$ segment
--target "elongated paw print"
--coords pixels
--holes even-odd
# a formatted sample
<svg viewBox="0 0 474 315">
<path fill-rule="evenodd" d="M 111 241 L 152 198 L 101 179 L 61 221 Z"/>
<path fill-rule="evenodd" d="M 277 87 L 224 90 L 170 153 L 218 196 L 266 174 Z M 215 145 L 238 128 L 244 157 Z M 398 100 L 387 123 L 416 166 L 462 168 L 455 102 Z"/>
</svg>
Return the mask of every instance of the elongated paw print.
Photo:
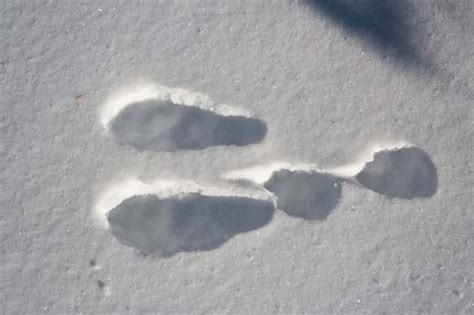
<svg viewBox="0 0 474 315">
<path fill-rule="evenodd" d="M 121 243 L 147 253 L 168 257 L 180 252 L 206 251 L 217 248 L 238 234 L 252 232 L 270 223 L 276 210 L 280 210 L 292 217 L 313 221 L 324 221 L 341 202 L 344 184 L 354 184 L 390 198 L 428 198 L 436 193 L 438 183 L 436 168 L 428 154 L 421 149 L 408 143 L 399 143 L 375 147 L 356 162 L 331 169 L 322 169 L 317 166 L 282 162 L 231 171 L 223 175 L 218 186 L 201 185 L 189 180 L 161 180 L 146 182 L 136 179 L 127 180 L 108 188 L 100 197 L 94 208 L 96 221 L 105 228 Z M 267 132 L 266 124 L 249 113 L 235 107 L 215 104 L 207 96 L 186 90 L 169 88 L 158 85 L 142 86 L 108 98 L 101 110 L 100 115 L 103 126 L 109 136 L 121 145 L 127 145 L 139 150 L 165 151 L 198 150 L 225 145 L 244 146 L 258 143 L 264 139 Z"/>
<path fill-rule="evenodd" d="M 201 94 L 180 89 L 173 89 L 157 85 L 150 85 L 133 91 L 125 96 L 116 96 L 107 102 L 102 112 L 102 122 L 107 130 L 119 143 L 129 145 L 139 150 L 171 151 L 182 150 L 201 150 L 212 146 L 229 145 L 244 146 L 262 141 L 267 132 L 266 124 L 259 119 L 251 117 L 247 112 L 228 106 L 215 104 L 207 97 Z"/>
<path fill-rule="evenodd" d="M 144 183 L 138 180 L 129 180 L 114 187 L 105 194 L 102 200 L 97 206 L 98 218 L 121 243 L 148 253 L 155 253 L 166 257 L 182 251 L 210 250 L 217 247 L 235 235 L 260 228 L 270 222 L 273 216 L 274 208 L 273 202 L 269 196 L 259 191 L 233 189 L 233 191 L 211 187 L 200 186 L 194 182 L 184 181 Z"/>
</svg>

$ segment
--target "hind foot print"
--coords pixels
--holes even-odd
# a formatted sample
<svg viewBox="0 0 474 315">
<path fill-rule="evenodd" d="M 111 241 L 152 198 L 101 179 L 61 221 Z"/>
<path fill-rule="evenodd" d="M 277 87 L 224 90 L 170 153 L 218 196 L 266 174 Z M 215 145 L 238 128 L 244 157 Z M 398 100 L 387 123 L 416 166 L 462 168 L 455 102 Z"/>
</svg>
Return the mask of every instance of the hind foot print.
<svg viewBox="0 0 474 315">
<path fill-rule="evenodd" d="M 322 172 L 311 166 L 293 167 L 287 164 L 274 164 L 267 167 L 258 167 L 229 173 L 225 176 L 227 179 L 239 181 L 249 181 L 261 185 L 274 196 L 278 208 L 289 215 L 309 220 L 325 220 L 330 213 L 337 205 L 341 197 L 341 181 L 336 177 L 330 174 Z"/>
<path fill-rule="evenodd" d="M 271 221 L 274 211 L 273 200 L 266 194 L 260 191 L 244 190 L 235 188 L 227 191 L 219 188 L 199 186 L 193 182 L 157 182 L 149 184 L 136 180 L 131 180 L 111 188 L 97 205 L 96 210 L 97 217 L 102 223 L 120 243 L 133 247 L 143 252 L 155 254 L 159 256 L 170 256 L 179 252 L 200 251 L 215 249 L 235 235 L 257 229 L 264 226 Z"/>
<path fill-rule="evenodd" d="M 171 151 L 184 150 L 201 150 L 212 146 L 229 145 L 242 146 L 257 143 L 263 140 L 267 132 L 267 128 L 265 123 L 240 109 L 224 105 L 216 105 L 208 97 L 198 93 L 181 89 L 175 89 L 157 85 L 147 85 L 149 86 L 137 87 L 111 97 L 104 103 L 101 112 L 101 121 L 108 133 L 112 135 L 119 143 L 129 145 L 138 150 Z"/>
<path fill-rule="evenodd" d="M 436 193 L 438 181 L 436 167 L 427 153 L 417 147 L 409 146 L 405 146 L 397 149 L 381 150 L 374 153 L 372 161 L 366 163 L 362 170 L 355 176 L 356 181 L 363 186 L 376 192 L 391 198 L 402 198 L 406 199 L 419 198 L 428 198 Z"/>
</svg>

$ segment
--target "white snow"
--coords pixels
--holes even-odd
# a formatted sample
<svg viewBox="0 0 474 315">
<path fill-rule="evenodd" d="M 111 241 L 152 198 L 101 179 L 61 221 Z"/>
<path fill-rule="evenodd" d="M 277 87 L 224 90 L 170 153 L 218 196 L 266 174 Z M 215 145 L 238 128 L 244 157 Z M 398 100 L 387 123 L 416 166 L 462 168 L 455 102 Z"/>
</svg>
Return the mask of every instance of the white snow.
<svg viewBox="0 0 474 315">
<path fill-rule="evenodd" d="M 474 314 L 473 108 L 474 96 L 474 0 L 419 0 L 376 1 L 377 5 L 355 7 L 351 0 L 52 1 L 5 0 L 0 3 L 0 310 L 6 314 L 138 314 L 142 313 L 165 314 Z M 225 227 L 215 233 L 209 228 L 210 239 L 220 241 L 209 246 L 186 247 L 186 229 L 172 235 L 185 242 L 169 258 L 145 254 L 121 242 L 104 219 L 106 212 L 128 197 L 152 192 L 157 197 L 189 191 L 222 196 L 247 196 L 268 201 L 268 193 L 260 187 L 277 168 L 329 172 L 343 177 L 324 213 L 314 221 L 275 209 L 270 221 L 260 220 L 258 228 L 249 224 L 229 236 Z M 190 150 L 151 150 L 121 143 L 110 131 L 111 123 L 133 104 L 160 100 L 213 112 L 221 123 L 236 115 L 261 121 L 266 137 L 233 145 L 217 145 L 212 140 Z M 389 192 L 353 182 L 354 176 L 381 151 L 407 146 L 421 149 L 431 163 L 426 164 L 435 189 L 419 198 L 413 190 Z M 392 169 L 390 174 L 402 182 L 411 175 Z M 222 176 L 230 172 L 230 179 L 247 178 L 258 184 L 230 181 Z M 137 204 L 119 209 L 122 220 Z M 301 186 L 296 177 L 294 193 L 285 196 L 290 202 Z M 229 139 L 246 131 L 230 128 Z M 220 198 L 204 198 L 206 202 L 219 205 Z M 301 196 L 310 195 L 312 189 L 301 189 Z"/>
</svg>

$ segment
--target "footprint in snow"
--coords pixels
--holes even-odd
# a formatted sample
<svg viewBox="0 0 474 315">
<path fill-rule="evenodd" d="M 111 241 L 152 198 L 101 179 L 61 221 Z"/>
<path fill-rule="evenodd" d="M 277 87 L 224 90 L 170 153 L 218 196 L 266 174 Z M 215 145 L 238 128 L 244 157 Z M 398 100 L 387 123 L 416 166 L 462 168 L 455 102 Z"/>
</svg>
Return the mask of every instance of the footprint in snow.
<svg viewBox="0 0 474 315">
<path fill-rule="evenodd" d="M 194 183 L 182 181 L 145 183 L 137 180 L 125 181 L 109 190 L 96 206 L 97 219 L 122 243 L 148 253 L 169 256 L 181 252 L 210 250 L 216 248 L 236 235 L 260 228 L 271 222 L 275 206 L 292 216 L 309 220 L 325 220 L 342 198 L 342 181 L 352 182 L 391 198 L 428 198 L 436 192 L 438 183 L 436 168 L 428 154 L 422 150 L 406 143 L 394 145 L 386 145 L 370 151 L 368 157 L 356 163 L 324 171 L 312 165 L 297 166 L 281 163 L 230 172 L 223 177 L 230 180 L 256 184 L 258 188 L 248 185 L 245 190 L 198 186 Z M 102 108 L 101 120 L 106 130 L 120 143 L 130 145 L 139 150 L 173 151 L 180 150 L 197 150 L 219 145 L 231 145 L 242 146 L 262 141 L 267 131 L 265 123 L 236 108 L 215 104 L 205 96 L 194 92 L 154 85 L 129 90 L 109 99 Z"/>
<path fill-rule="evenodd" d="M 437 170 L 429 155 L 423 150 L 408 143 L 400 143 L 398 144 L 381 146 L 375 149 L 371 149 L 365 158 L 358 162 L 332 170 L 331 172 L 343 178 L 390 198 L 401 198 L 405 199 L 422 198 L 426 198 L 430 197 L 436 193 L 438 184 Z"/>
<path fill-rule="evenodd" d="M 271 192 L 277 197 L 277 206 L 291 216 L 298 217 L 309 220 L 324 220 L 337 205 L 341 197 L 341 185 L 339 180 L 334 176 L 316 171 L 292 171 L 286 169 L 274 172 L 268 181 L 264 183 L 264 187 Z"/>
<path fill-rule="evenodd" d="M 170 256 L 179 252 L 200 251 L 215 249 L 237 234 L 246 232 L 260 228 L 270 222 L 273 216 L 274 205 L 269 196 L 258 191 L 253 192 L 232 190 L 232 194 L 224 189 L 200 187 L 192 182 L 158 182 L 147 184 L 137 180 L 132 180 L 116 186 L 104 195 L 96 210 L 99 219 L 121 243 L 135 248 L 147 253 L 152 253 L 161 256 Z"/>
<path fill-rule="evenodd" d="M 362 185 L 367 188 L 391 198 L 402 198 L 406 199 L 419 198 L 427 198 L 433 195 L 437 189 L 437 174 L 436 167 L 427 153 L 416 147 L 407 147 L 396 150 L 386 150 L 380 151 L 374 154 L 373 161 L 367 163 L 359 174 L 356 175 L 357 181 Z"/>
<path fill-rule="evenodd" d="M 337 205 L 341 197 L 341 180 L 331 174 L 323 172 L 312 166 L 294 166 L 284 163 L 278 163 L 263 167 L 257 167 L 248 169 L 233 171 L 224 176 L 225 178 L 236 181 L 249 181 L 258 184 L 270 193 L 275 199 L 278 208 L 289 215 L 309 220 L 325 220 L 330 213 Z"/>
<path fill-rule="evenodd" d="M 277 163 L 262 167 L 257 167 L 234 171 L 224 175 L 224 178 L 234 181 L 252 182 L 267 190 L 274 198 L 278 208 L 292 216 L 310 220 L 324 220 L 339 203 L 342 193 L 342 182 L 346 181 L 354 183 L 391 198 L 401 198 L 406 199 L 430 197 L 436 193 L 438 183 L 436 167 L 427 153 L 419 148 L 406 143 L 387 145 L 371 150 L 368 157 L 356 163 L 329 170 L 321 170 L 312 165 L 291 165 L 287 163 Z"/>
<path fill-rule="evenodd" d="M 180 150 L 201 150 L 212 146 L 229 145 L 242 146 L 257 143 L 263 140 L 267 132 L 267 128 L 265 123 L 240 109 L 224 105 L 216 105 L 207 97 L 198 93 L 180 89 L 174 89 L 156 85 L 151 85 L 132 90 L 109 99 L 102 108 L 101 119 L 105 128 L 119 143 L 129 145 L 138 150 L 173 151 Z"/>
</svg>

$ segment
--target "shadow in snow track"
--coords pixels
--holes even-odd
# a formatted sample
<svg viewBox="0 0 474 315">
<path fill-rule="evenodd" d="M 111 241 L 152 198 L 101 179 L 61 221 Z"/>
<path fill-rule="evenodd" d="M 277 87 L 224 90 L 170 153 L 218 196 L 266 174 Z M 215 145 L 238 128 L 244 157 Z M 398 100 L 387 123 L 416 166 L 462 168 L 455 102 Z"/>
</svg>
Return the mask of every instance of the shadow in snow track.
<svg viewBox="0 0 474 315">
<path fill-rule="evenodd" d="M 341 181 L 335 177 L 331 175 L 314 171 L 299 171 L 281 170 L 272 174 L 270 178 L 263 186 L 277 197 L 277 207 L 289 215 L 309 220 L 325 220 L 329 214 L 337 205 L 341 197 Z"/>
<path fill-rule="evenodd" d="M 260 228 L 271 221 L 274 211 L 274 207 L 271 201 L 239 197 L 206 196 L 196 193 L 192 193 L 182 197 L 166 198 L 160 198 L 155 195 L 144 195 L 134 196 L 125 200 L 109 212 L 107 216 L 111 233 L 122 243 L 148 253 L 156 254 L 160 256 L 170 256 L 179 252 L 200 251 L 215 249 L 235 235 Z"/>
<path fill-rule="evenodd" d="M 130 145 L 139 150 L 173 151 L 180 150 L 198 150 L 220 145 L 231 145 L 242 146 L 257 143 L 263 140 L 267 132 L 266 124 L 259 119 L 240 116 L 224 116 L 211 111 L 192 106 L 179 105 L 167 102 L 153 100 L 131 104 L 124 109 L 115 117 L 110 126 L 113 134 L 120 143 Z"/>
<path fill-rule="evenodd" d="M 386 150 L 375 153 L 374 160 L 366 164 L 362 171 L 356 177 L 357 181 L 363 186 L 376 192 L 391 198 L 402 198 L 406 199 L 419 198 L 427 198 L 435 194 L 437 190 L 438 182 L 436 167 L 427 153 L 416 147 L 407 147 L 396 150 Z"/>
</svg>

